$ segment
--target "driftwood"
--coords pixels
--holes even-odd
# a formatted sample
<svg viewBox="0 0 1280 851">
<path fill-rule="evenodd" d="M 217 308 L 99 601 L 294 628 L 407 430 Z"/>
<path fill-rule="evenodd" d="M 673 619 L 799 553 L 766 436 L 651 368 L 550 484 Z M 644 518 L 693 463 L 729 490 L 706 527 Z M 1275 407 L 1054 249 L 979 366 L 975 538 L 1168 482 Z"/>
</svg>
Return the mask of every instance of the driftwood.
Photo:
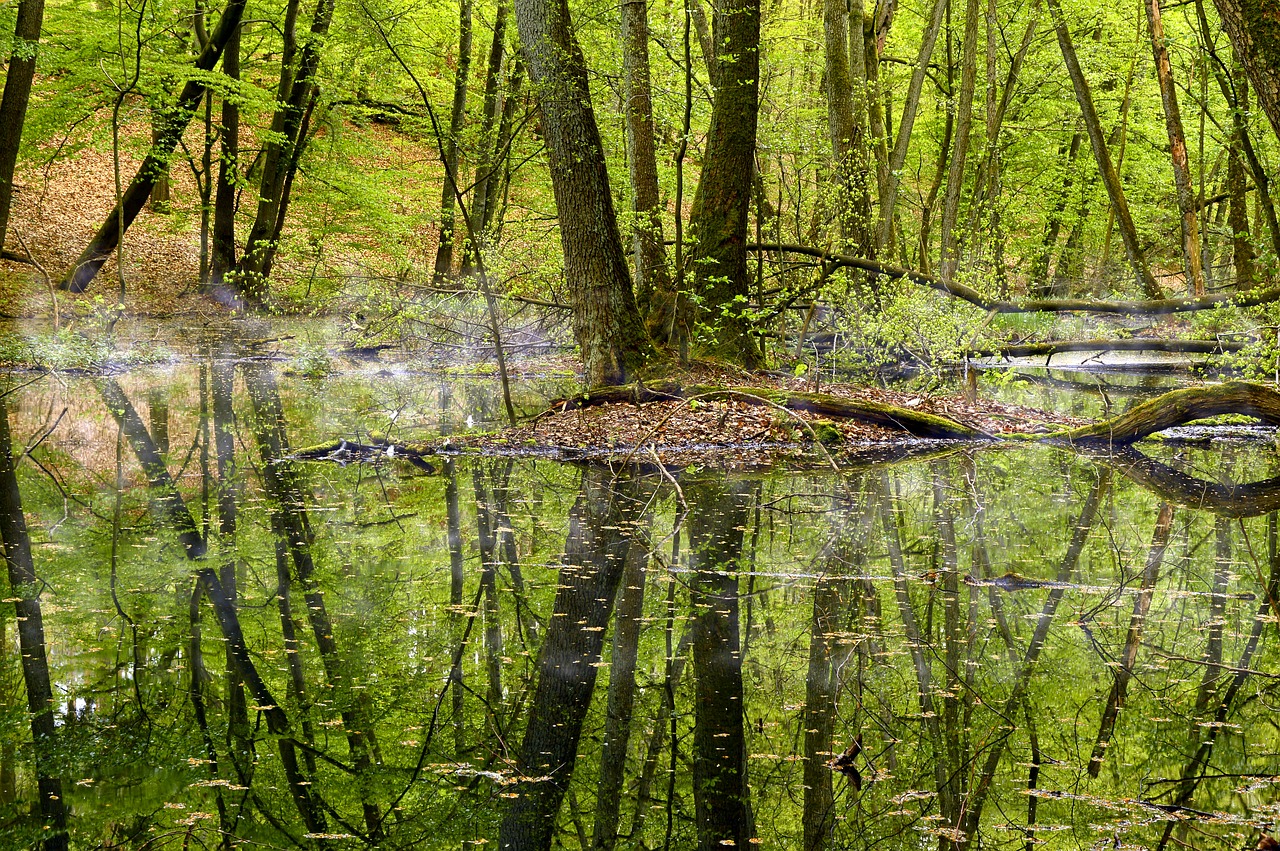
<svg viewBox="0 0 1280 851">
<path fill-rule="evenodd" d="M 1159 431 L 1201 419 L 1226 414 L 1244 415 L 1256 418 L 1268 425 L 1280 425 L 1280 393 L 1264 385 L 1240 381 L 1233 381 L 1217 385 L 1171 391 L 1141 404 L 1116 417 L 1093 424 L 1053 434 L 1046 437 L 1076 442 L 1097 442 L 1113 444 L 1130 444 Z"/>
<path fill-rule="evenodd" d="M 1073 312 L 1109 313 L 1131 315 L 1163 315 L 1212 309 L 1222 305 L 1253 306 L 1280 300 L 1280 286 L 1265 287 L 1242 293 L 1226 293 L 1189 298 L 1174 298 L 1132 301 L 1077 299 L 1031 299 L 1018 302 L 988 298 L 969 286 L 953 281 L 949 283 L 923 273 L 849 255 L 829 252 L 803 245 L 771 243 L 747 245 L 749 251 L 797 254 L 820 259 L 830 271 L 842 267 L 856 268 L 891 279 L 902 279 L 952 295 L 985 310 L 1000 313 Z"/>
<path fill-rule="evenodd" d="M 647 385 L 641 382 L 621 386 L 597 388 L 579 396 L 558 400 L 552 406 L 562 410 L 570 410 L 608 402 L 640 403 L 680 399 L 732 399 L 752 404 L 772 405 L 790 410 L 814 413 L 827 418 L 851 420 L 878 425 L 905 432 L 917 437 L 939 439 L 992 440 L 993 436 L 945 417 L 873 401 L 849 399 L 823 394 L 753 387 L 731 388 L 696 385 L 684 386 L 672 381 L 663 381 Z"/>
</svg>

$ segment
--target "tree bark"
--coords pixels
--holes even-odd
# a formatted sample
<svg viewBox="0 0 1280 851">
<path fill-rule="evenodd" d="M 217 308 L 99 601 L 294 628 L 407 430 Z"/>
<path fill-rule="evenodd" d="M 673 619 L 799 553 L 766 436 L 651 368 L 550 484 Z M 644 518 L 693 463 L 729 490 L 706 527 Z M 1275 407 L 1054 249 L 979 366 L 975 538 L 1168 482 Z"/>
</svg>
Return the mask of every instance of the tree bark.
<svg viewBox="0 0 1280 851">
<path fill-rule="evenodd" d="M 192 78 L 187 81 L 162 126 L 162 131 L 116 206 L 105 219 L 95 235 L 59 286 L 77 293 L 85 291 L 107 259 L 113 255 L 121 239 L 145 205 L 157 178 L 168 161 L 207 91 L 205 74 L 216 65 L 227 42 L 238 29 L 244 12 L 244 0 L 229 0 L 208 43 L 196 59 Z"/>
<path fill-rule="evenodd" d="M 1172 391 L 1145 402 L 1116 417 L 1067 431 L 1055 437 L 1071 441 L 1101 441 L 1114 444 L 1131 443 L 1162 430 L 1204 418 L 1225 414 L 1237 414 L 1256 418 L 1269 425 L 1280 425 L 1280 393 L 1264 385 L 1241 381 L 1232 381 L 1223 384 Z"/>
<path fill-rule="evenodd" d="M 1280 137 L 1280 17 L 1272 0 L 1214 0 L 1222 23 L 1257 93 L 1260 106 L 1269 119 L 1274 131 Z"/>
<path fill-rule="evenodd" d="M 1187 269 L 1189 294 L 1197 296 L 1205 294 L 1205 282 L 1201 251 L 1199 228 L 1187 149 L 1163 26 L 1159 0 L 1145 0 L 1145 6 L 1152 42 L 1157 80 L 1159 84 L 1173 169 L 1183 237 L 1183 251 Z"/>
<path fill-rule="evenodd" d="M 708 329 L 703 341 L 706 348 L 754 370 L 761 364 L 761 354 L 745 311 L 750 281 L 746 260 L 747 225 L 751 199 L 751 183 L 754 172 L 759 99 L 760 0 L 727 0 L 716 8 L 714 27 L 715 44 L 722 46 L 714 104 L 707 138 L 702 172 L 692 205 L 689 227 L 696 243 L 688 259 L 694 270 L 692 298 L 700 305 L 700 321 Z"/>
<path fill-rule="evenodd" d="M 1151 299 L 1163 299 L 1163 293 L 1151 273 L 1139 243 L 1137 234 L 1118 173 L 1113 166 L 1092 96 L 1077 57 L 1059 0 L 1047 0 L 1053 18 L 1060 48 L 1065 61 L 1084 120 L 1093 151 L 1119 225 L 1132 271 L 1144 294 Z"/>
<path fill-rule="evenodd" d="M 540 106 L 553 186 L 559 217 L 566 279 L 573 296 L 573 323 L 588 386 L 622 383 L 649 358 L 652 349 L 637 307 L 620 235 L 601 142 L 590 97 L 585 60 L 573 32 L 567 0 L 516 0 L 514 5 L 525 63 Z"/>
<path fill-rule="evenodd" d="M 12 442 L 5 399 L 0 395 L 0 536 L 8 569 L 9 590 L 13 600 L 30 722 L 35 748 L 35 765 L 40 811 L 47 833 L 42 842 L 43 851 L 66 851 L 69 845 L 67 831 L 67 810 L 64 803 L 62 780 L 55 773 L 55 748 L 57 735 L 39 589 L 12 451 Z"/>
<path fill-rule="evenodd" d="M 868 221 L 870 206 L 867 192 L 864 133 L 861 118 L 861 101 L 865 100 L 865 72 L 859 74 L 852 71 L 855 64 L 861 69 L 865 62 L 860 14 L 850 14 L 843 0 L 824 0 L 823 13 L 826 66 L 827 121 L 835 174 L 836 196 L 834 206 L 844 250 L 867 256 L 869 247 Z"/>
<path fill-rule="evenodd" d="M 13 45 L 10 54 L 3 96 L 0 100 L 0 249 L 6 237 L 13 196 L 13 178 L 35 70 L 44 8 L 44 0 L 21 0 L 18 6 Z"/>
<path fill-rule="evenodd" d="M 433 284 L 438 286 L 448 279 L 452 271 L 457 186 L 455 181 L 458 173 L 458 141 L 464 125 L 471 58 L 472 36 L 472 0 L 459 0 L 459 44 L 448 135 L 443 141 L 444 166 L 438 246 L 434 265 Z"/>
</svg>

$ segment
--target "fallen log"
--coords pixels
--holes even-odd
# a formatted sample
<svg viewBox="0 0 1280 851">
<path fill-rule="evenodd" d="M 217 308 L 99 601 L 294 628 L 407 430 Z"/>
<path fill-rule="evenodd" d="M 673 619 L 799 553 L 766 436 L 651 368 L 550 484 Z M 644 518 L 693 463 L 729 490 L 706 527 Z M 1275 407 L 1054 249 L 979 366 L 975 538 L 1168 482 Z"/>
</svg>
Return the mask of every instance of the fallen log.
<svg viewBox="0 0 1280 851">
<path fill-rule="evenodd" d="M 700 385 L 683 386 L 670 380 L 646 385 L 641 382 L 626 385 L 597 388 L 580 395 L 559 400 L 553 403 L 553 408 L 571 410 L 608 402 L 642 403 L 665 400 L 733 399 L 751 404 L 767 404 L 790 410 L 814 413 L 826 418 L 850 420 L 877 425 L 905 432 L 917 437 L 936 439 L 993 440 L 993 436 L 945 417 L 869 400 L 852 399 L 825 394 L 752 387 L 735 388 Z"/>
<path fill-rule="evenodd" d="M 952 295 L 985 310 L 1001 313 L 1068 312 L 1110 313 L 1128 315 L 1163 315 L 1212 309 L 1222 305 L 1253 306 L 1280 300 L 1280 286 L 1263 287 L 1243 293 L 1226 293 L 1186 298 L 1173 298 L 1133 301 L 1076 299 L 1032 299 L 1020 302 L 992 299 L 959 282 L 946 283 L 930 275 L 861 258 L 796 244 L 748 244 L 747 250 L 798 254 L 820 259 L 831 270 L 843 267 L 856 268 L 891 279 L 902 279 Z"/>
<path fill-rule="evenodd" d="M 1218 385 L 1171 391 L 1141 404 L 1116 417 L 1066 431 L 1046 435 L 1045 439 L 1116 444 L 1133 443 L 1159 431 L 1213 416 L 1232 414 L 1253 417 L 1268 425 L 1280 425 L 1280 393 L 1261 384 L 1239 381 L 1233 381 Z"/>
<path fill-rule="evenodd" d="M 1014 344 L 971 349 L 965 353 L 971 357 L 1030 357 L 1060 353 L 1093 351 L 1160 352 L 1195 354 L 1217 354 L 1241 351 L 1245 346 L 1244 342 L 1215 340 L 1190 340 L 1143 338 L 1130 338 L 1114 340 L 1057 341 Z"/>
</svg>

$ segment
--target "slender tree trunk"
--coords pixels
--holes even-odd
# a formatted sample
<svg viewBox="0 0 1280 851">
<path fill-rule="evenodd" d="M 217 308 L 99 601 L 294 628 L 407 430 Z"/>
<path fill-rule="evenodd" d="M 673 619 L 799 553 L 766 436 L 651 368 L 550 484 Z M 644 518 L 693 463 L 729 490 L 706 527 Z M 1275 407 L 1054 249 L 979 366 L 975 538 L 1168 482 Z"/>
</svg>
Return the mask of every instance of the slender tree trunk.
<svg viewBox="0 0 1280 851">
<path fill-rule="evenodd" d="M 879 211 L 879 244 L 883 246 L 889 245 L 892 233 L 894 210 L 901 177 L 901 171 L 905 164 L 908 148 L 920 102 L 921 91 L 949 0 L 934 0 L 931 15 L 927 22 L 904 102 L 903 111 L 888 165 L 888 191 L 882 196 Z"/>
<path fill-rule="evenodd" d="M 515 9 L 523 54 L 540 107 L 560 225 L 566 279 L 573 297 L 573 323 L 589 386 L 626 383 L 627 376 L 646 362 L 652 349 L 637 307 L 620 235 L 601 142 L 590 97 L 585 60 L 573 34 L 567 0 L 515 0 Z"/>
<path fill-rule="evenodd" d="M 1074 179 L 1075 160 L 1084 135 L 1083 131 L 1075 131 L 1065 152 L 1066 156 L 1064 174 L 1058 196 L 1049 217 L 1040 252 L 1037 256 L 1031 268 L 1029 294 L 1038 297 L 1048 297 L 1053 293 L 1049 281 L 1050 268 L 1060 233 L 1065 211 Z"/>
<path fill-rule="evenodd" d="M 443 142 L 445 174 L 443 180 L 438 244 L 432 281 L 437 287 L 447 280 L 452 272 L 455 220 L 455 205 L 458 188 L 455 182 L 458 171 L 458 141 L 461 135 L 465 119 L 467 94 L 470 72 L 472 40 L 472 0 L 459 0 L 459 44 L 448 136 Z"/>
<path fill-rule="evenodd" d="M 1131 269 L 1145 296 L 1150 299 L 1163 299 L 1163 293 L 1151 273 L 1142 250 L 1119 176 L 1112 163 L 1092 96 L 1077 57 L 1059 0 L 1048 0 L 1060 46 L 1085 123 L 1091 145 L 1123 238 Z"/>
<path fill-rule="evenodd" d="M 48 832 L 42 842 L 43 851 L 65 851 L 68 847 L 67 812 L 63 796 L 63 785 L 54 768 L 57 733 L 39 592 L 40 586 L 35 570 L 14 461 L 6 400 L 0 395 L 0 536 L 8 569 L 9 595 L 13 601 L 30 722 L 35 749 L 35 768 L 41 816 Z"/>
<path fill-rule="evenodd" d="M 655 145 L 648 45 L 649 32 L 646 0 L 624 0 L 621 6 L 621 33 L 623 57 L 623 92 L 629 175 L 635 215 L 632 246 L 635 289 L 638 304 L 652 335 L 657 339 L 659 331 L 669 325 L 651 311 L 656 301 L 674 310 L 675 295 L 663 240 L 662 215 L 664 211 L 660 199 Z"/>
<path fill-rule="evenodd" d="M 0 249 L 6 237 L 13 196 L 13 178 L 35 70 L 44 9 L 44 0 L 21 0 L 18 6 L 13 43 L 9 60 L 3 96 L 0 100 Z"/>
<path fill-rule="evenodd" d="M 307 39 L 296 51 L 296 58 L 289 54 L 291 24 L 286 23 L 286 50 L 282 58 L 282 72 L 277 94 L 278 106 L 273 116 L 270 140 L 263 151 L 257 211 L 237 271 L 237 284 L 251 302 L 262 303 L 267 297 L 266 283 L 278 249 L 278 233 L 288 206 L 287 191 L 305 141 L 309 115 L 317 89 L 315 79 L 320 59 L 320 51 L 331 24 L 335 0 L 318 0 Z M 297 2 L 293 0 L 289 7 L 289 16 L 296 16 Z"/>
<path fill-rule="evenodd" d="M 1247 138 L 1247 131 L 1242 110 L 1247 108 L 1247 78 L 1242 74 L 1237 74 L 1235 83 L 1239 105 L 1232 109 L 1232 134 L 1228 151 L 1228 225 L 1231 232 L 1233 262 L 1237 287 L 1242 290 L 1250 289 L 1255 281 L 1254 263 L 1256 256 L 1250 234 L 1246 195 L 1246 174 L 1243 153 Z"/>
<path fill-rule="evenodd" d="M 488 219 L 489 185 L 499 179 L 496 171 L 500 158 L 500 149 L 495 147 L 495 134 L 499 118 L 499 85 L 505 53 L 505 43 L 508 3 L 500 2 L 497 8 L 485 79 L 483 111 L 480 139 L 480 156 L 476 166 L 476 175 L 472 197 L 471 218 L 477 233 L 472 234 L 462 261 L 461 273 L 464 278 L 474 274 L 477 253 L 484 250 L 485 232 L 483 225 Z"/>
<path fill-rule="evenodd" d="M 86 290 L 102 266 L 114 253 L 124 233 L 134 221 L 145 205 L 160 171 L 168 161 L 206 93 L 206 74 L 216 65 L 227 42 L 238 29 L 244 10 L 244 0 L 230 0 L 207 44 L 194 63 L 195 74 L 185 84 L 174 105 L 166 116 L 159 139 L 148 153 L 135 176 L 97 232 L 59 286 L 77 293 Z"/>
<path fill-rule="evenodd" d="M 949 284 L 955 273 L 959 260 L 959 251 L 956 226 L 963 187 L 972 123 L 973 102 L 977 77 L 977 44 L 980 14 L 980 0 L 968 0 L 966 7 L 965 25 L 961 60 L 962 66 L 954 147 L 949 167 L 946 190 L 943 199 L 941 226 L 941 239 L 940 271 L 943 282 Z"/>
<path fill-rule="evenodd" d="M 1189 295 L 1198 296 L 1205 294 L 1205 282 L 1201 251 L 1199 227 L 1187 149 L 1163 26 L 1159 0 L 1144 0 L 1152 42 L 1156 73 L 1161 93 L 1181 221 L 1184 256 L 1188 278 Z"/>
<path fill-rule="evenodd" d="M 747 227 L 754 167 L 759 100 L 760 0 L 725 0 L 716 10 L 714 22 L 715 41 L 723 50 L 701 176 L 693 201 L 689 225 L 696 244 L 688 261 L 693 269 L 693 295 L 702 306 L 704 320 L 713 327 L 714 339 L 707 339 L 707 347 L 753 370 L 760 365 L 761 355 L 746 314 L 750 280 L 746 259 Z"/>
<path fill-rule="evenodd" d="M 501 178 L 488 181 L 483 213 L 480 221 L 480 230 L 496 243 L 500 241 L 507 194 L 512 173 L 510 149 L 513 143 L 516 110 L 522 102 L 522 85 L 524 78 L 524 64 L 520 54 L 516 52 L 508 80 L 498 130 L 495 150 L 494 169 L 500 162 L 502 166 Z"/>
<path fill-rule="evenodd" d="M 219 135 L 221 148 L 215 188 L 211 260 L 209 286 L 214 287 L 222 285 L 228 272 L 235 268 L 236 253 L 235 223 L 239 145 L 239 106 L 235 98 L 223 97 Z M 222 64 L 223 72 L 231 80 L 238 81 L 240 77 L 240 55 L 241 27 L 237 27 L 225 46 Z"/>
</svg>

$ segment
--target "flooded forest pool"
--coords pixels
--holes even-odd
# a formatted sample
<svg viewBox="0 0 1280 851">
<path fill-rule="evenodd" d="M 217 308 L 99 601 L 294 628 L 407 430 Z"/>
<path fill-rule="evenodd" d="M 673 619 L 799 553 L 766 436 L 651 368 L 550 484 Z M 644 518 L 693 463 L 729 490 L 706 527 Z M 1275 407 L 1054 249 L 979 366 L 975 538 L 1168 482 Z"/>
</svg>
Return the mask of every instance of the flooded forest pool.
<svg viewBox="0 0 1280 851">
<path fill-rule="evenodd" d="M 0 461 L 0 525 L 14 581 L 0 615 L 0 848 L 33 848 L 66 825 L 70 848 L 788 848 L 1252 848 L 1280 813 L 1279 479 L 1276 451 L 1269 442 L 1149 442 L 1121 455 L 1082 454 L 1068 447 L 933 445 L 916 458 L 841 469 L 732 471 L 718 461 L 676 469 L 439 453 L 427 470 L 391 456 L 373 464 L 290 459 L 298 448 L 378 433 L 425 440 L 494 417 L 500 399 L 488 380 L 389 370 L 315 380 L 286 374 L 269 358 L 212 358 L 107 377 L 11 374 L 0 397 Z M 27 687 L 43 676 L 53 703 L 32 728 Z M 1104 404 L 1037 384 L 1063 407 Z"/>
</svg>

